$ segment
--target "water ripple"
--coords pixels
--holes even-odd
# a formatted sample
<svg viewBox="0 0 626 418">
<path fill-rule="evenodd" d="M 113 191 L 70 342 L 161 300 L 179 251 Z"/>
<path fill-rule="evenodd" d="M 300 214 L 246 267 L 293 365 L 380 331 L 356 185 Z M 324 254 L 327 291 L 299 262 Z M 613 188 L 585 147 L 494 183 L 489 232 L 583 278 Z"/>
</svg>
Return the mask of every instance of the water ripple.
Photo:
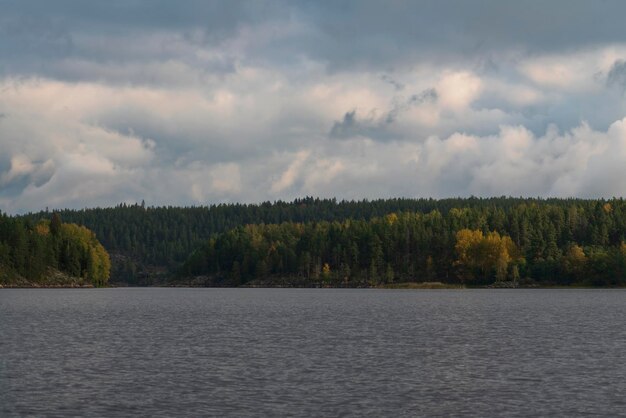
<svg viewBox="0 0 626 418">
<path fill-rule="evenodd" d="M 626 292 L 619 290 L 503 290 L 414 291 L 290 289 L 138 289 L 22 290 L 4 289 L 0 291 L 0 416 L 158 416 L 484 416 L 623 416 L 626 405 L 626 326 Z"/>
</svg>

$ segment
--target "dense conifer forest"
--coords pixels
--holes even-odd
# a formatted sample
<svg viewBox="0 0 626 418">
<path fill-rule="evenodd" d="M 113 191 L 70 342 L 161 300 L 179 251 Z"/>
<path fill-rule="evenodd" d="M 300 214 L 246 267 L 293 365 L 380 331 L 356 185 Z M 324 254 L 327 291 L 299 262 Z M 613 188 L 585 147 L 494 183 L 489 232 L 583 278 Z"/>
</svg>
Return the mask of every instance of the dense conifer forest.
<svg viewBox="0 0 626 418">
<path fill-rule="evenodd" d="M 57 215 L 51 217 L 51 220 L 44 219 L 34 222 L 29 219 L 12 218 L 0 213 L 0 285 L 5 286 L 104 286 L 108 283 L 110 271 L 110 262 L 108 254 L 92 232 L 83 226 L 63 223 Z"/>
<path fill-rule="evenodd" d="M 83 225 L 93 231 L 112 256 L 112 282 L 134 285 L 168 284 L 231 285 L 368 286 L 431 281 L 475 285 L 497 283 L 612 286 L 626 285 L 626 205 L 623 199 L 600 200 L 503 198 L 431 199 L 399 199 L 351 201 L 307 198 L 286 202 L 254 204 L 225 204 L 201 207 L 146 207 L 143 203 L 102 209 L 66 210 L 57 212 L 64 221 Z M 23 217 L 30 222 L 51 218 L 52 212 L 40 212 Z"/>
</svg>

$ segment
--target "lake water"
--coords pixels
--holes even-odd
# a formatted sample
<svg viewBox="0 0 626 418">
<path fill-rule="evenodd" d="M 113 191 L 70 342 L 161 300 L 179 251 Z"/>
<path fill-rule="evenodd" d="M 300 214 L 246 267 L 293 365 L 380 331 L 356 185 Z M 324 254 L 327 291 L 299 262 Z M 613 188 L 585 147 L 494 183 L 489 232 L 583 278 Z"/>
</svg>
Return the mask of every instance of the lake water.
<svg viewBox="0 0 626 418">
<path fill-rule="evenodd" d="M 626 413 L 626 290 L 415 290 L 267 289 L 119 289 L 37 290 L 0 290 L 0 416 L 372 416 L 543 416 L 622 415 Z"/>
</svg>

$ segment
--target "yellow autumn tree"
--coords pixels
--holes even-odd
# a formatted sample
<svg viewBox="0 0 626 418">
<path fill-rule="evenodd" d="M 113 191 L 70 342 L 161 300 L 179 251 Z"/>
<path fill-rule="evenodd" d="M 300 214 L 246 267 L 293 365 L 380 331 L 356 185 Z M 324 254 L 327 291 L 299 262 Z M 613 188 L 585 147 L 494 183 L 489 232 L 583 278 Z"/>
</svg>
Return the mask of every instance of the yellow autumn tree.
<svg viewBox="0 0 626 418">
<path fill-rule="evenodd" d="M 324 282 L 326 285 L 330 284 L 331 278 L 331 269 L 329 264 L 325 262 L 322 268 L 322 278 Z"/>
<path fill-rule="evenodd" d="M 502 281 L 506 279 L 509 264 L 519 258 L 517 247 L 510 237 L 506 236 L 502 236 L 496 231 L 490 232 L 485 236 L 481 230 L 476 230 L 462 229 L 457 232 L 455 248 L 457 255 L 457 261 L 454 263 L 461 268 L 463 275 L 471 279 L 474 273 L 478 273 L 482 278 L 486 278 L 495 272 L 496 280 Z"/>
<path fill-rule="evenodd" d="M 111 264 L 109 256 L 107 252 L 97 239 L 94 233 L 85 227 L 74 224 L 61 224 L 61 235 L 66 242 L 72 246 L 74 254 L 68 254 L 68 257 L 75 259 L 81 276 L 90 281 L 94 286 L 98 287 L 105 286 L 108 282 Z"/>
<path fill-rule="evenodd" d="M 585 267 L 587 262 L 587 258 L 583 250 L 580 246 L 574 244 L 569 247 L 566 251 L 561 261 L 563 269 L 566 273 L 576 280 L 581 280 L 584 276 Z"/>
<path fill-rule="evenodd" d="M 397 214 L 393 213 L 389 214 L 385 217 L 385 218 L 388 224 L 388 225 L 392 226 L 393 225 L 398 221 L 398 218 Z"/>
<path fill-rule="evenodd" d="M 456 234 L 456 239 L 455 250 L 458 256 L 456 264 L 461 265 L 471 265 L 476 258 L 476 252 L 478 244 L 483 240 L 483 232 L 478 230 L 461 229 Z"/>
</svg>

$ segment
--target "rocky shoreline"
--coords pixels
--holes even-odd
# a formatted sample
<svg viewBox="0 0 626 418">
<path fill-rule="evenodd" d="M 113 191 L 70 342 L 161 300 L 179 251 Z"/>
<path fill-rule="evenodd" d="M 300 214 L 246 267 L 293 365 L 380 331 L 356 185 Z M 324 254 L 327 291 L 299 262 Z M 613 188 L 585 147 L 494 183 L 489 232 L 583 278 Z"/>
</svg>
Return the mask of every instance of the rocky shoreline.
<svg viewBox="0 0 626 418">
<path fill-rule="evenodd" d="M 26 285 L 22 284 L 0 284 L 0 289 L 39 289 L 37 288 L 45 289 L 56 288 L 60 289 L 77 288 L 94 288 L 94 286 L 90 284 L 48 284 L 34 283 L 30 283 Z"/>
<path fill-rule="evenodd" d="M 94 288 L 93 284 L 83 278 L 70 276 L 56 269 L 50 269 L 46 277 L 38 280 L 29 280 L 24 277 L 6 274 L 0 277 L 0 288 L 8 288 L 17 289 L 22 288 L 26 289 L 37 288 Z"/>
</svg>

